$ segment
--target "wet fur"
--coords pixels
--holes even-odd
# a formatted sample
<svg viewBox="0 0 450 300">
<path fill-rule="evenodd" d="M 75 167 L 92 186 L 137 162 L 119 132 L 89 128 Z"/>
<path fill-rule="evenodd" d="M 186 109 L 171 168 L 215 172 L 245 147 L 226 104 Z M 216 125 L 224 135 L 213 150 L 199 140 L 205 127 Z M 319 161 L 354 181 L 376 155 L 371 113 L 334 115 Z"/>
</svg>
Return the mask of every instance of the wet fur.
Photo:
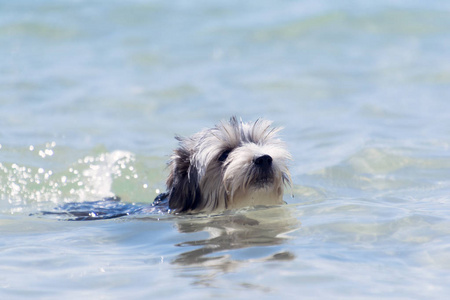
<svg viewBox="0 0 450 300">
<path fill-rule="evenodd" d="M 172 211 L 179 213 L 186 212 L 207 212 L 258 205 L 274 205 L 283 203 L 282 199 L 284 186 L 291 183 L 287 162 L 291 157 L 284 144 L 277 136 L 280 129 L 271 126 L 273 122 L 260 119 L 252 123 L 245 123 L 233 117 L 228 122 L 224 122 L 210 129 L 206 129 L 187 138 L 176 137 L 179 141 L 179 147 L 174 151 L 169 164 L 170 173 L 166 182 L 168 195 L 169 207 Z M 269 155 L 271 159 L 270 167 L 263 168 L 255 164 L 256 158 Z"/>
</svg>

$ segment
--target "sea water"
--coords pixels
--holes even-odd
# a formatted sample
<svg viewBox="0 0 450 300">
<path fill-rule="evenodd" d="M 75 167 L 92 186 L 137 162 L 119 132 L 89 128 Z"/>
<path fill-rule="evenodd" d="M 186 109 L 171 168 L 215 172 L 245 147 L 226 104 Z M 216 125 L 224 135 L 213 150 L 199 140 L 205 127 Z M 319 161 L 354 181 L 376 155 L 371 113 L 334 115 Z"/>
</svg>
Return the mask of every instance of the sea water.
<svg viewBox="0 0 450 300">
<path fill-rule="evenodd" d="M 248 299 L 449 299 L 450 290 L 450 4 L 444 1 L 158 1 L 87 1 L 17 0 L 0 2 L 0 298 L 5 299 L 196 299 L 219 298 Z M 163 213 L 141 214 L 106 220 L 76 222 L 41 214 L 70 203 L 83 203 L 117 195 L 125 205 L 149 206 L 157 194 L 165 190 L 166 163 L 177 144 L 174 135 L 189 135 L 235 115 L 249 122 L 260 117 L 274 120 L 274 125 L 285 127 L 281 134 L 293 156 L 290 166 L 294 186 L 286 189 L 284 207 L 252 208 L 211 216 L 179 216 Z"/>
</svg>

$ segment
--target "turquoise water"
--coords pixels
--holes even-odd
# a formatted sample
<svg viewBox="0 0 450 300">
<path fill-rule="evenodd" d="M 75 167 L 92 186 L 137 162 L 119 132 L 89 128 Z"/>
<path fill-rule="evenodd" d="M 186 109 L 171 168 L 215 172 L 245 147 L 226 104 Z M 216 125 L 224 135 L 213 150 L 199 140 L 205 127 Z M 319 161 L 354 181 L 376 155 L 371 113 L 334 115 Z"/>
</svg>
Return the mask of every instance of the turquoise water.
<svg viewBox="0 0 450 300">
<path fill-rule="evenodd" d="M 16 0 L 0 2 L 0 293 L 1 299 L 78 299 L 82 297 L 101 299 L 203 299 L 207 298 L 262 299 L 447 299 L 450 295 L 450 6 L 446 1 L 332 1 L 189 1 L 109 1 L 102 4 L 85 1 Z M 189 135 L 233 115 L 250 121 L 262 116 L 285 128 L 282 135 L 294 157 L 290 167 L 294 184 L 285 196 L 287 206 L 264 209 L 249 209 L 212 217 L 153 214 L 90 222 L 68 222 L 35 214 L 69 202 L 94 201 L 106 196 L 119 195 L 125 203 L 149 204 L 164 187 L 166 162 L 175 145 L 174 134 Z"/>
</svg>

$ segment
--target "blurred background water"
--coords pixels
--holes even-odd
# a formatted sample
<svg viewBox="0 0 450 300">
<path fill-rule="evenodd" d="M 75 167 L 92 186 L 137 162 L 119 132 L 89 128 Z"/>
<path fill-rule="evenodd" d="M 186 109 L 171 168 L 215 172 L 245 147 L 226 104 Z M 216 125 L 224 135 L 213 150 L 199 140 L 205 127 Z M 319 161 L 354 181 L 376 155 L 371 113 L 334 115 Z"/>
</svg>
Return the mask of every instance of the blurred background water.
<svg viewBox="0 0 450 300">
<path fill-rule="evenodd" d="M 2 299 L 42 298 L 51 299 L 90 297 L 101 299 L 197 299 L 224 297 L 239 299 L 282 297 L 300 299 L 449 299 L 450 287 L 450 3 L 443 1 L 252 1 L 151 1 L 17 0 L 0 2 L 0 294 Z M 233 115 L 250 121 L 262 116 L 285 128 L 282 135 L 294 157 L 291 167 L 294 186 L 285 196 L 287 206 L 260 210 L 251 209 L 209 218 L 148 215 L 93 222 L 71 222 L 37 217 L 35 213 L 69 202 L 93 201 L 105 196 L 120 195 L 125 203 L 151 203 L 159 191 L 164 191 L 165 164 L 175 144 L 174 134 L 189 135 Z"/>
</svg>

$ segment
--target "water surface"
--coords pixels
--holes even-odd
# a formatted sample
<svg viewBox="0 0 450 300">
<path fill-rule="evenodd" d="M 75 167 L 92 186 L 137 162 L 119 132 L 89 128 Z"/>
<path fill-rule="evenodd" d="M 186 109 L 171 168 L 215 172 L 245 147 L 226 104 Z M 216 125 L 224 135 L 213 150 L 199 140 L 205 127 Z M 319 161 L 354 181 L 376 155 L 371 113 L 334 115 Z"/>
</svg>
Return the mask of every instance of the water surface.
<svg viewBox="0 0 450 300">
<path fill-rule="evenodd" d="M 379 1 L 372 3 L 353 1 L 261 1 L 253 3 L 238 1 L 110 1 L 105 5 L 87 1 L 18 0 L 0 3 L 0 225 L 0 297 L 5 298 L 77 299 L 84 296 L 105 299 L 197 299 L 227 297 L 239 299 L 262 298 L 329 299 L 447 299 L 450 294 L 450 89 L 450 5 L 444 1 Z M 247 209 L 214 216 L 133 215 L 111 220 L 77 222 L 63 221 L 37 214 L 68 203 L 83 203 L 118 194 L 127 205 L 149 205 L 160 191 L 164 191 L 165 165 L 175 144 L 174 134 L 189 135 L 235 115 L 251 121 L 263 116 L 283 128 L 282 135 L 294 157 L 290 165 L 294 186 L 285 193 L 285 207 Z"/>
</svg>

